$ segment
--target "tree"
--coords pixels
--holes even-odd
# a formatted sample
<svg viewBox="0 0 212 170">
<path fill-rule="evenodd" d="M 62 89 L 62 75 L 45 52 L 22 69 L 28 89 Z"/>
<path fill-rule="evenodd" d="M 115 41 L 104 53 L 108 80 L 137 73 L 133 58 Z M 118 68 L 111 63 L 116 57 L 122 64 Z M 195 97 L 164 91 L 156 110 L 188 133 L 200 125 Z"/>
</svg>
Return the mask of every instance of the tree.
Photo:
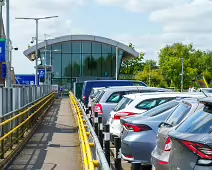
<svg viewBox="0 0 212 170">
<path fill-rule="evenodd" d="M 144 63 L 143 61 L 144 57 L 144 53 L 141 52 L 139 55 L 139 57 L 135 57 L 131 59 L 124 61 L 122 61 L 121 66 L 120 73 L 123 74 L 135 74 L 140 71 L 142 71 L 144 67 Z M 132 44 L 131 42 L 129 45 L 129 47 L 130 47 L 134 49 L 135 48 Z"/>
<path fill-rule="evenodd" d="M 184 88 L 188 88 L 192 84 L 192 80 L 199 80 L 203 75 L 203 73 L 207 66 L 203 64 L 205 60 L 209 59 L 207 53 L 203 52 L 200 50 L 196 50 L 194 49 L 192 44 L 186 45 L 185 45 L 181 43 L 176 43 L 170 46 L 168 45 L 160 50 L 159 57 L 159 59 L 160 69 L 166 80 L 169 86 L 173 85 L 175 87 L 179 89 L 180 89 L 181 85 L 182 60 L 183 57 L 184 61 Z M 208 68 L 211 67 L 208 64 Z"/>
</svg>

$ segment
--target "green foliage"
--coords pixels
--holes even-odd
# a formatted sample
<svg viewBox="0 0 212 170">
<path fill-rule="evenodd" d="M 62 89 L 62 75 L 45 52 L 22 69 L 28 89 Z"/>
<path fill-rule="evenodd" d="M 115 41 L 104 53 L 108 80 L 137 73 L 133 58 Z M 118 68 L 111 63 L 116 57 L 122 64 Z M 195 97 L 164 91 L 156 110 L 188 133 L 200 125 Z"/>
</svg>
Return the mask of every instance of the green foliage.
<svg viewBox="0 0 212 170">
<path fill-rule="evenodd" d="M 207 53 L 199 50 L 195 50 L 192 45 L 193 44 L 185 45 L 180 43 L 176 43 L 174 44 L 168 47 L 168 45 L 160 50 L 159 57 L 159 59 L 160 69 L 166 80 L 169 86 L 173 86 L 177 88 L 181 88 L 181 84 L 182 62 L 182 57 L 184 60 L 184 88 L 189 88 L 189 86 L 193 84 L 192 80 L 200 80 L 205 73 L 206 79 L 211 81 L 211 77 L 209 76 L 212 72 L 212 56 L 211 52 Z M 195 85 L 198 86 L 198 84 Z"/>
<path fill-rule="evenodd" d="M 121 65 L 120 73 L 123 74 L 136 74 L 138 72 L 143 70 L 144 66 L 143 60 L 144 58 L 144 53 L 141 52 L 139 55 L 139 57 L 135 57 L 133 58 L 122 62 Z M 134 49 L 134 45 L 133 47 L 132 43 L 130 43 L 129 46 L 130 47 Z"/>
<path fill-rule="evenodd" d="M 160 72 L 159 70 L 153 70 L 149 72 L 149 69 L 147 65 L 144 69 L 144 71 L 137 73 L 136 78 L 136 80 L 142 81 L 146 83 L 150 86 L 155 87 L 161 87 L 165 88 L 168 87 L 168 86 L 163 76 Z"/>
</svg>

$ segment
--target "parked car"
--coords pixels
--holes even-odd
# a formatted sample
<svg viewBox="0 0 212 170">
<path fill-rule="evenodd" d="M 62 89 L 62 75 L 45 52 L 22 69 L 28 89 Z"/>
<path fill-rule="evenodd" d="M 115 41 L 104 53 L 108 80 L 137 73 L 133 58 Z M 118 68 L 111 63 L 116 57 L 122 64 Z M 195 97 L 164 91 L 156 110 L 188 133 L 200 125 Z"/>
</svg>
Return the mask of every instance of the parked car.
<svg viewBox="0 0 212 170">
<path fill-rule="evenodd" d="M 183 98 L 190 97 L 195 96 L 193 97 L 204 96 L 202 95 L 204 94 L 195 92 L 196 93 L 187 93 L 173 92 L 169 92 L 161 93 L 155 92 L 157 93 L 148 93 L 138 94 L 126 95 L 124 99 L 118 103 L 114 110 L 110 112 L 109 125 L 110 123 L 110 131 L 112 138 L 112 139 L 117 136 L 120 136 L 121 129 L 120 118 L 128 116 L 130 116 L 138 114 L 142 114 L 151 109 L 161 104 L 165 103 L 178 97 Z"/>
<path fill-rule="evenodd" d="M 131 161 L 139 161 L 143 163 L 141 164 L 147 164 L 151 165 L 151 153 L 155 146 L 155 141 L 158 128 L 158 125 L 165 120 L 174 109 L 179 104 L 180 100 L 173 100 L 168 102 L 154 108 L 141 115 L 133 116 L 135 117 L 130 117 L 122 118 L 121 121 L 122 127 L 121 140 L 122 138 L 121 149 L 122 157 L 124 160 Z"/>
<path fill-rule="evenodd" d="M 211 98 L 206 98 L 200 101 L 204 106 L 192 115 L 181 124 L 175 130 L 170 133 L 171 145 L 172 148 L 170 152 L 169 163 L 169 169 L 172 170 L 212 170 L 212 98 Z"/>
<path fill-rule="evenodd" d="M 93 113 L 97 111 L 99 115 L 103 117 L 103 122 L 105 125 L 110 116 L 110 112 L 114 109 L 118 102 L 122 99 L 124 95 L 128 94 L 137 93 L 142 93 L 161 92 L 165 92 L 170 91 L 169 89 L 159 88 L 150 87 L 136 86 L 119 86 L 115 87 L 112 87 L 103 89 L 101 94 L 96 101 L 93 102 L 94 106 L 92 107 L 93 109 Z"/>
<path fill-rule="evenodd" d="M 91 107 L 92 106 L 94 101 L 95 101 L 95 97 L 99 94 L 101 90 L 105 88 L 106 87 L 101 87 L 99 88 L 92 88 L 91 92 L 89 96 L 88 105 L 88 107 Z"/>
<path fill-rule="evenodd" d="M 92 88 L 99 87 L 103 87 L 120 86 L 146 86 L 144 87 L 148 86 L 143 82 L 130 80 L 88 80 L 90 81 L 85 81 L 83 86 L 82 95 L 82 99 L 85 105 L 89 104 L 88 103 L 88 98 L 91 92 Z"/>
<path fill-rule="evenodd" d="M 212 88 L 200 88 L 199 91 L 202 92 L 208 93 L 212 93 Z"/>
<path fill-rule="evenodd" d="M 153 169 L 165 170 L 169 170 L 169 166 L 168 163 L 171 147 L 171 141 L 168 135 L 173 130 L 182 122 L 187 118 L 191 116 L 195 111 L 204 107 L 204 104 L 200 103 L 198 99 L 187 99 L 183 101 L 182 102 L 178 107 L 165 121 L 161 123 L 156 140 L 156 146 L 152 153 L 152 159 Z"/>
</svg>

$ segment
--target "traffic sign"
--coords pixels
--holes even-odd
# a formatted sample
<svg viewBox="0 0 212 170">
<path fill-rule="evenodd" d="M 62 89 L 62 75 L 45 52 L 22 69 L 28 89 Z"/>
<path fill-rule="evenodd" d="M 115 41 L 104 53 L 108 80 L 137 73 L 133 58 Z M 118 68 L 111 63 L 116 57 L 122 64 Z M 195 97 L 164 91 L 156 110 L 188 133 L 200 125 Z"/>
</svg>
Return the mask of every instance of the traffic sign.
<svg viewBox="0 0 212 170">
<path fill-rule="evenodd" d="M 6 78 L 6 64 L 3 64 L 2 62 L 2 77 L 3 79 Z"/>
<path fill-rule="evenodd" d="M 39 70 L 39 77 L 41 78 L 45 78 L 45 70 Z"/>
<path fill-rule="evenodd" d="M 6 40 L 4 39 L 0 39 L 0 62 L 5 62 L 6 60 L 6 56 L 5 58 L 6 54 Z"/>
</svg>

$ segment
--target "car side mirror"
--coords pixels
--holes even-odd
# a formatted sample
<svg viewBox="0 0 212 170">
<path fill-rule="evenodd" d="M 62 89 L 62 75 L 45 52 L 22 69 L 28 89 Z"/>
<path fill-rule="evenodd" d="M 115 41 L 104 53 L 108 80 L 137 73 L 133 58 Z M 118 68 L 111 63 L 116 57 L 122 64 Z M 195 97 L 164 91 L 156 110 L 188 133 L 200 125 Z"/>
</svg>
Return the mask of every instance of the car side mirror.
<svg viewBox="0 0 212 170">
<path fill-rule="evenodd" d="M 212 133 L 212 126 L 210 126 L 209 131 L 208 133 Z"/>
<path fill-rule="evenodd" d="M 165 122 L 161 122 L 158 126 L 160 128 L 164 123 Z"/>
</svg>

